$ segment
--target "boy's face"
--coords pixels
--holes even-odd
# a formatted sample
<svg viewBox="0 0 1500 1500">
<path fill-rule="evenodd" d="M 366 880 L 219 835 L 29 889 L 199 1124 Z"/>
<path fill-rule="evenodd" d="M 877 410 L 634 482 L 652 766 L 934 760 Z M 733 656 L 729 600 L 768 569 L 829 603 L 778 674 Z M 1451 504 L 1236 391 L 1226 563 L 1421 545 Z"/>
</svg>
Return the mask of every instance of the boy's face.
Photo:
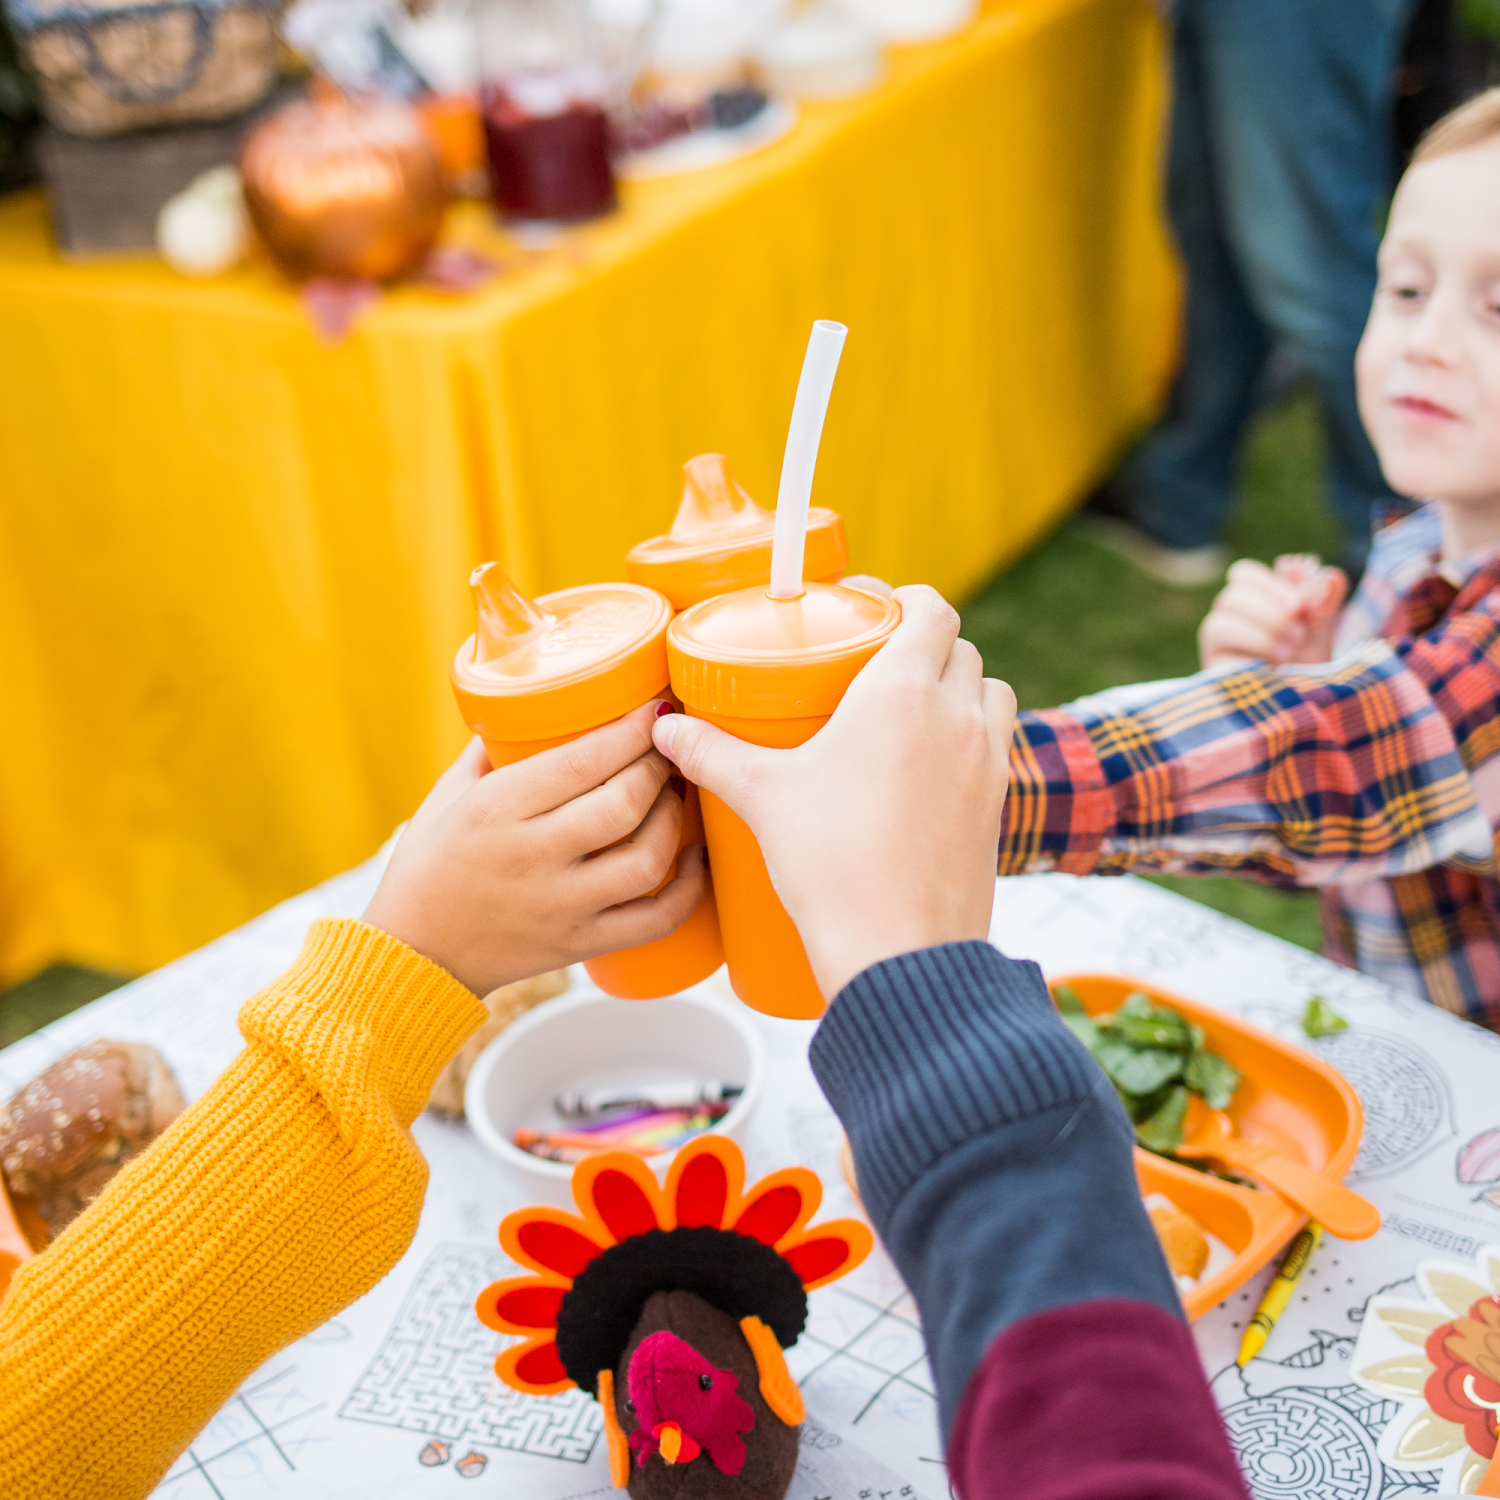
<svg viewBox="0 0 1500 1500">
<path fill-rule="evenodd" d="M 1410 169 L 1398 187 L 1379 257 L 1379 284 L 1356 360 L 1359 409 L 1388 481 L 1401 494 L 1465 504 L 1500 502 L 1500 140 L 1500 136 L 1470 148 L 1431 159 Z"/>
</svg>

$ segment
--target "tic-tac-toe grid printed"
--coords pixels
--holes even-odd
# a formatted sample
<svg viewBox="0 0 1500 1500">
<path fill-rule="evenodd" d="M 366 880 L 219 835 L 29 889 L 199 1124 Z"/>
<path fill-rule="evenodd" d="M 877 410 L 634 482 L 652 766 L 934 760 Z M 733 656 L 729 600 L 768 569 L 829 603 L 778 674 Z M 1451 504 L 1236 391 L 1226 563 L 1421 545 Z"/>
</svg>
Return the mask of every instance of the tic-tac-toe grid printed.
<svg viewBox="0 0 1500 1500">
<path fill-rule="evenodd" d="M 810 1299 L 808 1327 L 787 1355 L 790 1368 L 811 1405 L 830 1419 L 856 1427 L 893 1414 L 907 1421 L 921 1421 L 935 1407 L 935 1395 L 914 1302 L 904 1289 L 884 1302 L 836 1284 Z"/>
<path fill-rule="evenodd" d="M 289 1364 L 257 1376 L 220 1410 L 166 1476 L 157 1492 L 165 1500 L 224 1500 L 225 1495 L 242 1493 L 244 1485 L 258 1485 L 268 1493 L 282 1477 L 295 1474 L 301 1449 L 312 1438 L 313 1420 L 326 1404 L 308 1392 L 299 1380 L 297 1367 Z"/>
</svg>

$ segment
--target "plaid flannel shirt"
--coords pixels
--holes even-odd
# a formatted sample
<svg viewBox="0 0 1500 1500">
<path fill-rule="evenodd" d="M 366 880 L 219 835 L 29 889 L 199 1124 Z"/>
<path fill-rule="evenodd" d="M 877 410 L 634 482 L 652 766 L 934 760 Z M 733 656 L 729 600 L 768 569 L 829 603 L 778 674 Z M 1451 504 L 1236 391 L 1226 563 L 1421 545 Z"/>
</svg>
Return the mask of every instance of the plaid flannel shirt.
<svg viewBox="0 0 1500 1500">
<path fill-rule="evenodd" d="M 1424 505 L 1378 533 L 1362 585 L 1340 620 L 1335 658 L 1327 663 L 1276 668 L 1263 664 L 1111 690 L 1055 710 L 1020 715 L 999 857 L 999 872 L 1235 874 L 1270 883 L 1319 887 L 1328 955 L 1500 1032 L 1500 712 L 1500 547 L 1438 569 L 1440 530 L 1436 508 Z M 1416 614 L 1437 589 L 1436 620 Z"/>
</svg>

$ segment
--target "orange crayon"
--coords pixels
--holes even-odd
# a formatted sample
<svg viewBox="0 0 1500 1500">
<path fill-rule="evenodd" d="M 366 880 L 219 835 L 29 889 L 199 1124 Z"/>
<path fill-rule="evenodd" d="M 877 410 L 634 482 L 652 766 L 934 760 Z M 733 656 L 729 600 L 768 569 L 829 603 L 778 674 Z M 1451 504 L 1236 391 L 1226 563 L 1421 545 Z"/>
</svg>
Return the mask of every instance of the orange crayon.
<svg viewBox="0 0 1500 1500">
<path fill-rule="evenodd" d="M 535 1154 L 538 1146 L 591 1154 L 615 1150 L 626 1151 L 643 1157 L 660 1154 L 667 1148 L 655 1143 L 634 1143 L 602 1140 L 585 1134 L 570 1132 L 543 1132 L 528 1128 L 518 1128 L 513 1135 L 514 1144 Z"/>
</svg>

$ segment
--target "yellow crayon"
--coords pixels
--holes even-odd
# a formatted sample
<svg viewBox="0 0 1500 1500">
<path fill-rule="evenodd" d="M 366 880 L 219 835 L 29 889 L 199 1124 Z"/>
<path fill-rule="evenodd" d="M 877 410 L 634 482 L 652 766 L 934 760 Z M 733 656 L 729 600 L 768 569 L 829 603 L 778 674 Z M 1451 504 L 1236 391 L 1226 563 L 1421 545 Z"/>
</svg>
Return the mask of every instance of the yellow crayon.
<svg viewBox="0 0 1500 1500">
<path fill-rule="evenodd" d="M 1243 1367 L 1260 1351 L 1288 1303 L 1323 1233 L 1322 1226 L 1310 1222 L 1294 1239 L 1276 1275 L 1272 1280 L 1260 1304 L 1245 1331 L 1237 1357 L 1237 1365 Z"/>
</svg>

